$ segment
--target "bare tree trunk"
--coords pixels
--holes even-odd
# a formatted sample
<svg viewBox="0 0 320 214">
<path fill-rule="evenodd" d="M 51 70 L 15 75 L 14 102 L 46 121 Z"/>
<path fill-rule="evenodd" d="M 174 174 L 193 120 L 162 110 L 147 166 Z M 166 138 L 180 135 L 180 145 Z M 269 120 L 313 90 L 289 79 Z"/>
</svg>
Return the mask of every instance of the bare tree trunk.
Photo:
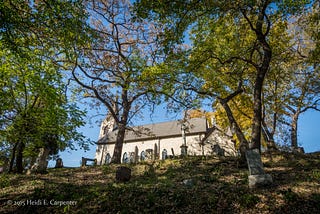
<svg viewBox="0 0 320 214">
<path fill-rule="evenodd" d="M 111 162 L 112 163 L 118 164 L 121 163 L 121 159 L 123 144 L 127 127 L 129 113 L 131 106 L 132 100 L 131 103 L 128 99 L 128 92 L 127 90 L 123 90 L 122 93 L 122 104 L 123 110 L 120 121 L 118 123 L 118 130 L 117 137 L 114 150 L 113 156 Z M 115 102 L 115 109 L 119 114 L 119 110 L 117 105 Z"/>
<path fill-rule="evenodd" d="M 225 98 L 219 98 L 219 101 L 226 113 L 231 127 L 232 132 L 236 134 L 237 138 L 238 139 L 240 143 L 240 147 L 239 149 L 241 157 L 240 158 L 241 162 L 245 162 L 245 157 L 246 157 L 245 153 L 248 147 L 248 142 L 245 137 L 233 115 L 232 111 L 229 106 L 228 103 L 230 100 L 239 94 L 243 92 L 243 91 L 241 88 L 241 82 L 239 85 L 239 89 Z"/>
<path fill-rule="evenodd" d="M 14 162 L 15 162 L 16 150 L 18 144 L 16 142 L 13 147 L 10 161 L 9 165 L 9 169 L 8 171 L 9 173 L 13 172 Z"/>
<path fill-rule="evenodd" d="M 252 122 L 252 137 L 251 142 L 249 145 L 250 149 L 254 149 L 258 148 L 260 152 L 261 142 L 261 131 L 262 125 L 261 127 L 262 117 L 262 110 L 261 105 L 262 107 L 261 96 L 263 82 L 263 78 L 259 77 L 260 76 L 259 74 L 260 72 L 259 71 L 255 82 L 254 91 L 254 97 L 253 110 L 254 114 Z"/>
<path fill-rule="evenodd" d="M 47 168 L 48 162 L 47 160 L 49 156 L 50 150 L 50 148 L 44 147 L 45 148 L 40 148 L 39 155 L 38 153 L 38 158 L 37 158 L 35 163 L 34 164 L 31 168 L 32 173 L 33 172 L 42 173 L 40 172 L 45 172 Z"/>
<path fill-rule="evenodd" d="M 268 151 L 270 151 L 277 150 L 277 149 L 274 138 L 274 131 L 270 132 L 264 120 L 262 120 L 262 126 L 263 132 L 262 130 L 262 135 L 267 143 L 267 147 Z"/>
<path fill-rule="evenodd" d="M 298 148 L 298 136 L 297 131 L 298 125 L 299 111 L 296 111 L 296 113 L 292 115 L 291 128 L 291 145 L 292 149 L 297 150 Z"/>
<path fill-rule="evenodd" d="M 112 163 L 116 164 L 120 164 L 121 162 L 121 158 L 123 145 L 124 137 L 125 137 L 126 125 L 120 123 L 118 126 L 118 131 L 115 146 L 113 156 L 111 162 Z"/>
<path fill-rule="evenodd" d="M 237 122 L 236 121 L 230 108 L 228 104 L 226 103 L 221 103 L 223 107 L 226 112 L 230 125 L 231 123 L 232 130 L 236 135 L 240 143 L 240 149 L 241 157 L 245 157 L 245 152 L 248 146 L 248 143 Z"/>
<path fill-rule="evenodd" d="M 263 1 L 259 7 L 259 13 L 258 18 L 255 24 L 250 20 L 245 11 L 243 11 L 244 18 L 249 22 L 251 29 L 255 32 L 257 39 L 258 43 L 257 44 L 256 49 L 262 49 L 262 52 L 259 53 L 262 60 L 258 63 L 254 63 L 255 68 L 257 73 L 255 78 L 253 98 L 253 108 L 252 131 L 252 137 L 249 146 L 250 149 L 259 149 L 261 152 L 261 139 L 262 117 L 262 95 L 263 83 L 266 75 L 268 71 L 271 60 L 272 55 L 272 51 L 268 43 L 267 38 L 271 25 L 266 13 L 267 6 L 271 3 L 268 1 Z"/>
<path fill-rule="evenodd" d="M 22 173 L 24 168 L 23 165 L 23 151 L 25 146 L 24 143 L 20 142 L 19 142 L 17 146 L 16 163 L 15 162 L 16 166 L 16 169 L 17 173 Z"/>
</svg>

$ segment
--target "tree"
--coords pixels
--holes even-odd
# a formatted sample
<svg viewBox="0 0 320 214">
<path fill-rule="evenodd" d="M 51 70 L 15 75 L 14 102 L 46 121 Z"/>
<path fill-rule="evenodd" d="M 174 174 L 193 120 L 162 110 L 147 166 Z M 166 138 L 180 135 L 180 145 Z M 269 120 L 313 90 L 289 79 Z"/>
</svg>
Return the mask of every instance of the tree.
<svg viewBox="0 0 320 214">
<path fill-rule="evenodd" d="M 10 144 L 11 156 L 9 170 L 21 173 L 24 168 L 24 163 L 27 157 L 33 157 L 37 156 L 41 148 L 51 150 L 51 154 L 62 151 L 68 147 L 73 149 L 75 141 L 87 149 L 88 143 L 82 134 L 78 133 L 76 129 L 84 124 L 83 116 L 84 112 L 80 111 L 73 105 L 67 102 L 65 91 L 65 87 L 62 76 L 57 73 L 58 67 L 50 61 L 46 60 L 41 60 L 37 57 L 32 57 L 37 51 L 30 52 L 22 58 L 14 52 L 3 47 L 0 53 L 1 67 L 0 66 L 1 79 L 0 97 L 5 99 L 1 104 L 0 108 L 2 112 L 0 117 L 1 139 L 2 144 Z M 40 163 L 41 170 L 46 169 L 46 163 Z M 46 153 L 43 160 L 47 160 L 49 153 Z"/>
<path fill-rule="evenodd" d="M 0 57 L 2 61 L 0 86 L 2 95 L 0 110 L 1 114 L 0 122 L 2 141 L 6 145 L 11 145 L 11 171 L 15 163 L 17 172 L 23 171 L 23 161 L 28 157 L 35 158 L 39 153 L 40 169 L 46 168 L 46 161 L 48 154 L 52 155 L 67 148 L 74 148 L 75 141 L 86 148 L 89 142 L 84 140 L 84 136 L 75 130 L 83 124 L 83 112 L 67 101 L 64 91 L 66 85 L 62 82 L 66 81 L 62 68 L 67 68 L 66 58 L 72 58 L 76 55 L 73 51 L 75 47 L 86 45 L 91 35 L 86 25 L 86 15 L 82 1 L 72 1 L 68 0 L 58 1 L 47 0 L 27 1 L 14 1 L 6 0 L 0 2 L 0 43 L 3 50 Z M 45 148 L 46 152 L 38 152 Z"/>
<path fill-rule="evenodd" d="M 86 14 L 81 0 L 74 0 L 76 1 L 66 0 L 59 1 L 51 0 L 42 0 L 30 1 L 18 0 L 14 1 L 10 0 L 5 0 L 0 2 L 0 39 L 2 46 L 3 46 L 23 56 L 24 52 L 33 47 L 42 47 L 47 46 L 47 52 L 55 52 L 56 56 L 62 53 L 67 53 L 76 44 L 86 44 L 85 33 L 87 31 L 86 18 Z"/>
<path fill-rule="evenodd" d="M 142 23 L 134 21 L 131 13 L 131 6 L 129 1 L 123 0 L 119 1 L 105 0 L 99 1 L 86 1 L 86 7 L 90 17 L 92 29 L 98 36 L 94 42 L 90 44 L 90 48 L 84 49 L 78 60 L 75 64 L 72 72 L 74 80 L 82 87 L 85 97 L 93 98 L 93 105 L 103 105 L 112 116 L 115 121 L 117 129 L 117 137 L 114 151 L 111 163 L 120 163 L 121 159 L 122 147 L 126 129 L 128 129 L 131 118 L 137 115 L 142 108 L 154 101 L 150 94 L 151 82 L 147 82 L 146 76 L 144 76 L 144 70 L 149 66 L 153 64 L 157 57 L 155 54 L 157 49 L 154 42 L 157 31 L 156 26 L 151 23 Z"/>
<path fill-rule="evenodd" d="M 195 73 L 200 83 L 184 88 L 196 90 L 200 94 L 218 99 L 225 110 L 232 128 L 243 145 L 247 146 L 247 141 L 229 106 L 230 101 L 245 91 L 252 97 L 252 112 L 250 148 L 260 149 L 261 143 L 262 115 L 262 95 L 265 78 L 270 69 L 270 65 L 274 48 L 270 44 L 270 37 L 275 29 L 273 27 L 278 20 L 284 20 L 304 6 L 306 2 L 284 2 L 264 0 L 260 1 L 221 1 L 173 1 L 169 3 L 165 1 L 146 1 L 142 0 L 137 2 L 136 7 L 138 15 L 144 18 L 159 19 L 166 27 L 163 44 L 167 46 L 168 54 L 173 53 L 174 45 L 180 42 L 186 31 L 191 31 L 193 45 L 189 57 L 186 61 L 189 65 L 184 71 Z M 287 33 L 282 31 L 277 35 Z"/>
<path fill-rule="evenodd" d="M 268 135 L 270 139 L 274 140 L 275 135 L 279 142 L 291 142 L 291 148 L 295 150 L 298 148 L 297 128 L 299 115 L 304 112 L 311 109 L 317 110 L 319 100 L 319 70 L 314 62 L 313 54 L 315 49 L 317 40 L 312 36 L 313 28 L 306 27 L 310 21 L 309 17 L 314 13 L 310 9 L 301 12 L 301 14 L 290 16 L 289 20 L 283 23 L 287 25 L 287 36 L 276 37 L 270 42 L 277 45 L 273 45 L 275 54 L 271 63 L 271 69 L 267 77 L 264 90 L 264 117 L 265 131 Z M 286 136 L 283 139 L 281 135 Z"/>
</svg>

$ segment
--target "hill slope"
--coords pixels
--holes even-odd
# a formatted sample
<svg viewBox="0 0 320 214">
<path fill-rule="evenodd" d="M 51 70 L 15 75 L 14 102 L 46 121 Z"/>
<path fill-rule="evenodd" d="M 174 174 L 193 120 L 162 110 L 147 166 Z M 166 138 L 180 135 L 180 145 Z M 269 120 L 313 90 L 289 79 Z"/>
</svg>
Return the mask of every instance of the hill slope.
<svg viewBox="0 0 320 214">
<path fill-rule="evenodd" d="M 295 156 L 283 153 L 263 158 L 265 169 L 273 178 L 275 182 L 272 186 L 262 189 L 248 189 L 248 169 L 237 168 L 237 163 L 234 159 L 226 158 L 222 159 L 193 157 L 147 163 L 147 162 L 129 166 L 132 170 L 132 179 L 126 183 L 115 183 L 115 176 L 116 165 L 78 168 L 50 169 L 48 174 L 40 175 L 0 175 L 0 213 L 147 213 L 320 213 L 320 154 Z"/>
</svg>

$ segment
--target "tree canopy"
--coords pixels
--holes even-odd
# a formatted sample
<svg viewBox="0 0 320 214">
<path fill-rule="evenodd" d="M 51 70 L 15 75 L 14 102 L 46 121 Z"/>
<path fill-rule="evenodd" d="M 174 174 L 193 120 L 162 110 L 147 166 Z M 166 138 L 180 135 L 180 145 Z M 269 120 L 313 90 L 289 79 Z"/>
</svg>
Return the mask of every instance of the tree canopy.
<svg viewBox="0 0 320 214">
<path fill-rule="evenodd" d="M 66 59 L 74 56 L 74 47 L 85 43 L 87 36 L 83 31 L 86 27 L 83 5 L 78 1 L 1 1 L 0 6 L 0 13 L 1 17 L 0 26 L 0 44 L 1 48 L 0 57 L 1 62 L 0 99 L 0 105 L 1 149 L 6 150 L 5 155 L 10 155 L 10 171 L 22 172 L 27 164 L 33 164 L 35 158 L 38 154 L 40 148 L 46 148 L 52 156 L 68 148 L 75 149 L 75 143 L 88 150 L 89 141 L 76 130 L 84 124 L 84 118 L 85 112 L 78 109 L 74 103 L 70 102 L 66 90 L 67 82 L 66 75 L 63 71 Z"/>
<path fill-rule="evenodd" d="M 306 64 L 315 50 L 310 43 L 304 43 L 304 47 L 310 47 L 309 52 L 303 57 L 297 48 L 297 42 L 303 38 L 291 33 L 290 24 L 294 24 L 295 17 L 301 14 L 308 20 L 316 13 L 311 9 L 318 6 L 317 2 L 301 1 L 211 1 L 146 1 L 142 0 L 136 2 L 135 7 L 139 17 L 159 21 L 165 29 L 160 41 L 165 48 L 168 57 L 166 63 L 176 66 L 176 83 L 186 90 L 191 90 L 204 97 L 212 99 L 215 108 L 219 109 L 217 105 L 221 105 L 232 129 L 240 142 L 243 146 L 253 148 L 261 148 L 261 136 L 265 136 L 271 125 L 277 124 L 264 121 L 276 110 L 278 114 L 283 116 L 283 108 L 278 106 L 279 102 L 275 103 L 273 107 L 267 105 L 271 97 L 282 99 L 282 95 L 271 93 L 272 77 L 278 72 L 282 77 L 286 73 L 291 75 L 282 80 L 277 77 L 278 89 L 282 88 L 287 92 L 292 90 L 288 87 L 298 88 L 283 80 L 299 82 L 293 79 L 294 69 L 289 69 L 292 65 L 304 64 L 308 70 L 316 71 L 314 65 Z M 185 49 L 177 54 L 177 47 L 181 46 L 184 40 L 189 40 L 190 48 Z M 312 34 L 314 38 L 314 32 L 301 26 L 300 30 L 306 33 Z M 312 100 L 316 102 L 318 94 L 312 94 Z M 312 43 L 316 44 L 317 40 L 311 39 Z M 287 105 L 291 106 L 292 102 L 287 101 Z"/>
</svg>

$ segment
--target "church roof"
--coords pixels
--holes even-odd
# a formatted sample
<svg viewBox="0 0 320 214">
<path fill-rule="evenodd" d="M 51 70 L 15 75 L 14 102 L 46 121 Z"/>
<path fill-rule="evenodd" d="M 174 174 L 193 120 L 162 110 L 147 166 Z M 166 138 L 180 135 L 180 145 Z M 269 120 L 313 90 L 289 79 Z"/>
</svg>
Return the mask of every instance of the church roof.
<svg viewBox="0 0 320 214">
<path fill-rule="evenodd" d="M 127 130 L 124 141 L 129 142 L 139 141 L 152 139 L 165 138 L 180 136 L 182 135 L 181 127 L 183 122 L 180 120 L 172 121 L 159 123 L 140 126 L 132 127 L 131 130 Z M 185 122 L 185 131 L 186 135 L 206 133 L 208 129 L 207 126 L 207 122 L 205 118 L 193 118 Z M 117 134 L 117 130 L 115 130 L 104 136 L 98 140 L 98 144 L 115 143 Z"/>
</svg>

